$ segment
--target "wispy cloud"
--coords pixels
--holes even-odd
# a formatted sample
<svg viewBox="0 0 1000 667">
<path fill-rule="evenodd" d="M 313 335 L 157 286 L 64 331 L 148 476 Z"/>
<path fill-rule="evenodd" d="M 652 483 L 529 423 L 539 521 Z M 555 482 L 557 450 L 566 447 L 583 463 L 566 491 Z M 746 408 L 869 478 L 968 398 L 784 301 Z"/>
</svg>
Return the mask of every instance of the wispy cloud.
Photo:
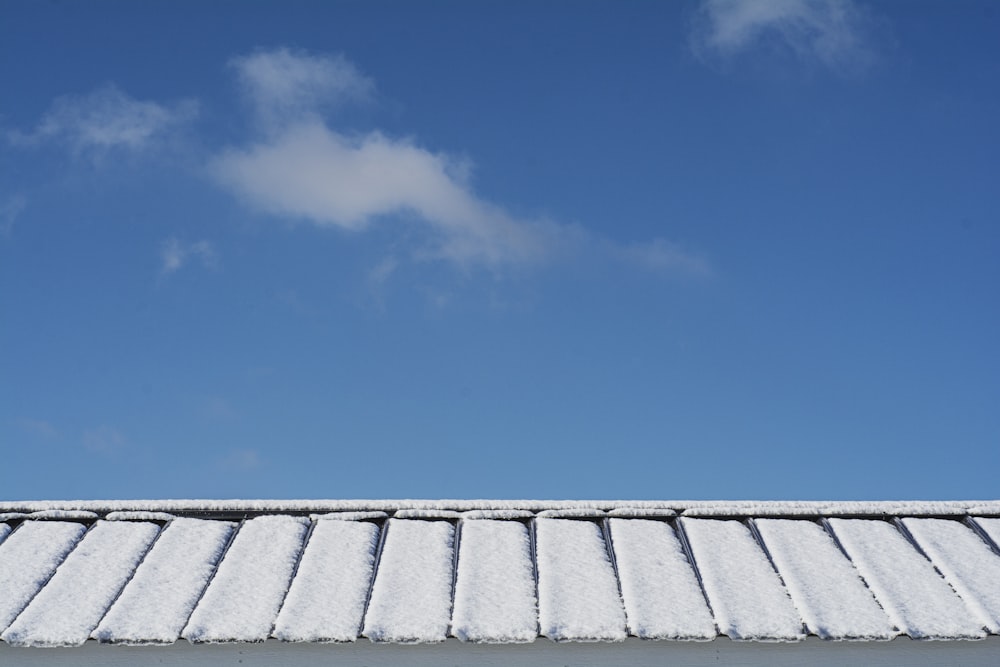
<svg viewBox="0 0 1000 667">
<path fill-rule="evenodd" d="M 83 433 L 82 440 L 84 447 L 93 453 L 107 455 L 114 454 L 127 446 L 128 442 L 126 438 L 119 429 L 106 425 L 87 430 Z"/>
<path fill-rule="evenodd" d="M 22 145 L 32 145 L 50 141 L 65 143 L 76 154 L 85 153 L 98 156 L 112 149 L 139 151 L 151 145 L 153 141 L 178 125 L 194 118 L 198 111 L 198 104 L 191 100 L 183 100 L 168 106 L 154 102 L 135 99 L 111 83 L 84 95 L 68 95 L 57 98 L 33 131 L 26 133 L 15 131 L 7 134 L 11 142 Z"/>
<path fill-rule="evenodd" d="M 235 71 L 241 87 L 260 119 L 268 124 L 282 124 L 346 102 L 354 102 L 369 99 L 374 91 L 374 82 L 360 73 L 355 66 L 340 56 L 316 56 L 303 52 L 281 48 L 234 58 L 229 63 Z"/>
<path fill-rule="evenodd" d="M 255 469 L 261 466 L 262 462 L 261 457 L 258 451 L 254 449 L 231 449 L 220 461 L 221 467 L 228 470 L 246 471 Z"/>
<path fill-rule="evenodd" d="M 231 422 L 236 420 L 241 416 L 239 412 L 228 399 L 217 396 L 205 397 L 201 402 L 201 413 L 207 419 L 220 422 Z"/>
<path fill-rule="evenodd" d="M 13 227 L 14 223 L 26 207 L 27 201 L 23 195 L 16 194 L 0 200 L 0 235 L 4 236 L 9 235 Z"/>
<path fill-rule="evenodd" d="M 52 424 L 46 420 L 25 418 L 18 420 L 17 423 L 23 431 L 33 436 L 44 439 L 51 439 L 56 438 L 59 434 L 59 430 Z"/>
<path fill-rule="evenodd" d="M 647 242 L 612 246 L 611 250 L 612 254 L 622 261 L 637 267 L 657 272 L 670 272 L 698 277 L 707 277 L 713 274 L 712 266 L 707 259 L 702 256 L 686 251 L 676 244 L 660 238 Z"/>
<path fill-rule="evenodd" d="M 853 69 L 868 63 L 874 55 L 866 37 L 870 19 L 866 12 L 852 0 L 703 0 L 693 36 L 693 47 L 700 54 L 728 57 L 755 47 L 776 47 L 790 51 L 801 57 L 817 59 L 825 65 L 838 70 Z"/>
<path fill-rule="evenodd" d="M 192 260 L 197 260 L 204 268 L 217 268 L 217 255 L 212 244 L 206 240 L 186 243 L 174 237 L 170 237 L 161 244 L 160 254 L 162 275 L 168 275 L 181 269 Z"/>
<path fill-rule="evenodd" d="M 222 151 L 210 161 L 210 171 L 218 183 L 252 207 L 264 213 L 357 233 L 378 224 L 396 224 L 417 231 L 418 245 L 410 250 L 411 260 L 443 260 L 465 268 L 475 266 L 493 269 L 541 264 L 557 256 L 571 256 L 585 248 L 613 245 L 576 225 L 512 215 L 501 206 L 480 198 L 470 185 L 470 161 L 423 147 L 411 139 L 394 138 L 378 131 L 359 134 L 342 132 L 330 126 L 320 112 L 331 103 L 365 98 L 375 86 L 342 57 L 314 56 L 282 49 L 261 52 L 231 61 L 258 115 L 268 123 L 254 142 Z M 384 282 L 397 266 L 382 265 L 371 277 Z M 692 264 L 678 261 L 660 263 L 671 270 L 684 270 Z"/>
</svg>

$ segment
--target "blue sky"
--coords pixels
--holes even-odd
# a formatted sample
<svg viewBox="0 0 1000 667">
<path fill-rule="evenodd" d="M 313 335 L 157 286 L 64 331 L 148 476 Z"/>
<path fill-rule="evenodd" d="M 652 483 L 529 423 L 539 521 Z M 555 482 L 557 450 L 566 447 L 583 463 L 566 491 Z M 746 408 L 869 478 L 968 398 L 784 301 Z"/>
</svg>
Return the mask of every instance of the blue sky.
<svg viewBox="0 0 1000 667">
<path fill-rule="evenodd" d="M 792 499 L 995 498 L 1000 457 L 1000 48 L 1000 11 L 990 2 L 866 2 L 821 0 L 675 2 L 142 2 L 44 3 L 6 0 L 0 6 L 0 421 L 6 499 L 167 497 Z"/>
</svg>

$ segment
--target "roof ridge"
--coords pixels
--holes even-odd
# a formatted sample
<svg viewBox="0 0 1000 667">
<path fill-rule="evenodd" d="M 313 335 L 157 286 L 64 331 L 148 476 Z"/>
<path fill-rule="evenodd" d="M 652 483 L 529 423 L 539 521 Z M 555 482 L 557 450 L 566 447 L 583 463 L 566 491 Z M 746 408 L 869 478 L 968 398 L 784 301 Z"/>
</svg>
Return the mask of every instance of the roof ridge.
<svg viewBox="0 0 1000 667">
<path fill-rule="evenodd" d="M 1000 500 L 971 500 L 787 501 L 707 500 L 683 501 L 661 500 L 584 500 L 386 499 L 205 499 L 129 500 L 110 500 L 0 501 L 0 515 L 24 514 L 20 518 L 55 518 L 61 512 L 91 513 L 105 515 L 114 512 L 163 512 L 192 515 L 252 515 L 278 513 L 307 515 L 313 513 L 380 511 L 387 513 L 421 511 L 459 512 L 494 511 L 525 511 L 535 513 L 547 511 L 578 511 L 583 510 L 641 514 L 656 510 L 682 516 L 729 517 L 766 516 L 770 517 L 845 516 L 877 516 L 894 515 L 917 516 L 1000 516 Z"/>
</svg>

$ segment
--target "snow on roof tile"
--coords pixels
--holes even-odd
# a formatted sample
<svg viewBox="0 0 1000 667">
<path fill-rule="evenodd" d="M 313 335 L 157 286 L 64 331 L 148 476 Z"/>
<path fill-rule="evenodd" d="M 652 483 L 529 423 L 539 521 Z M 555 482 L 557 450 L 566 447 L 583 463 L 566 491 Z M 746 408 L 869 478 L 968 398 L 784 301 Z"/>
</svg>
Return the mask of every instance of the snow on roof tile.
<svg viewBox="0 0 1000 667">
<path fill-rule="evenodd" d="M 316 523 L 298 569 L 275 625 L 274 636 L 285 641 L 330 642 L 356 641 L 363 617 L 367 595 L 372 580 L 379 527 L 370 521 L 321 520 Z"/>
<path fill-rule="evenodd" d="M 609 521 L 630 634 L 647 639 L 677 639 L 708 640 L 717 637 L 717 629 L 695 574 L 673 529 L 666 521 L 616 518 Z"/>
<path fill-rule="evenodd" d="M 446 640 L 450 616 L 453 567 L 453 553 L 454 527 L 450 522 L 410 519 L 390 519 L 385 530 L 383 549 L 372 590 L 364 626 L 363 634 L 375 642 L 424 643 Z"/>
<path fill-rule="evenodd" d="M 1000 549 L 1000 518 L 976 518 L 974 521 L 992 542 L 994 548 Z"/>
<path fill-rule="evenodd" d="M 746 525 L 737 520 L 716 520 L 683 518 L 681 524 L 688 540 L 710 604 L 721 632 L 734 639 L 776 640 L 793 641 L 804 637 L 801 619 L 780 579 Z"/>
<path fill-rule="evenodd" d="M 306 536 L 308 521 L 299 517 L 272 515 L 251 519 L 241 526 L 217 570 L 216 574 L 183 631 L 182 636 L 192 642 L 263 641 L 268 637 L 286 594 Z"/>
<path fill-rule="evenodd" d="M 613 568 L 599 523 L 593 521 L 552 518 L 540 518 L 536 522 L 539 616 L 542 635 L 557 641 L 620 641 L 626 638 L 626 619 Z"/>
<path fill-rule="evenodd" d="M 463 523 L 459 543 L 459 558 L 452 623 L 452 634 L 465 641 L 482 642 L 532 642 L 537 636 L 537 608 L 529 531 L 524 523 L 507 520 L 474 519 Z"/>
<path fill-rule="evenodd" d="M 179 518 L 172 521 L 162 533 L 118 599 L 91 636 L 100 641 L 125 644 L 170 644 L 176 640 L 210 579 L 234 529 L 234 523 L 186 518 Z"/>
<path fill-rule="evenodd" d="M 818 523 L 811 521 L 776 519 L 757 519 L 755 524 L 793 600 L 811 633 L 827 639 L 855 639 L 888 640 L 899 634 L 878 604 L 858 573 L 831 537 Z"/>
<path fill-rule="evenodd" d="M 1000 633 L 1000 557 L 977 535 L 960 522 L 953 520 L 903 518 L 903 524 L 948 582 L 963 599 L 972 611 L 974 616 L 992 633 Z"/>
<path fill-rule="evenodd" d="M 80 524 L 49 521 L 35 521 L 24 523 L 0 545 L 0 631 L 6 630 L 13 621 L 36 595 L 50 578 L 58 566 L 86 532 L 86 527 Z"/>
<path fill-rule="evenodd" d="M 924 556 L 920 554 L 893 524 L 883 520 L 845 519 L 831 519 L 830 523 L 836 536 L 883 608 L 896 625 L 913 638 L 924 639 L 965 638 L 982 638 L 985 633 L 979 621 L 972 616 L 963 602 Z"/>
<path fill-rule="evenodd" d="M 914 638 L 958 639 L 1000 634 L 1000 502 L 888 503 L 607 501 L 192 501 L 82 501 L 0 503 L 0 557 L 0 637 L 11 644 L 73 646 L 90 638 L 124 644 L 171 643 L 182 637 L 194 642 L 263 641 L 269 637 L 298 642 L 350 642 L 362 636 L 382 642 L 436 642 L 453 635 L 463 641 L 494 643 L 532 641 L 542 636 L 561 641 L 616 641 L 629 635 L 658 640 L 705 640 L 719 635 L 767 641 L 798 640 L 807 633 L 827 639 L 884 640 L 902 632 Z"/>
<path fill-rule="evenodd" d="M 3 641 L 20 646 L 70 646 L 83 644 L 104 615 L 143 557 L 160 530 L 156 524 L 143 522 L 118 522 L 98 521 L 67 557 L 48 582 L 2 635 Z"/>
</svg>

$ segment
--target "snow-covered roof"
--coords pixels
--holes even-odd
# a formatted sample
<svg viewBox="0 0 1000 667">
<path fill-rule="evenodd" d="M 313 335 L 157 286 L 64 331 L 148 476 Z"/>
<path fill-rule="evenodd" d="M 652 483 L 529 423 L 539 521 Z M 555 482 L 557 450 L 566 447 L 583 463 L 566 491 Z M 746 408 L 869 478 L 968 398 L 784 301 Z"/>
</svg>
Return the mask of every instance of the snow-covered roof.
<svg viewBox="0 0 1000 667">
<path fill-rule="evenodd" d="M 809 636 L 835 640 L 976 639 L 1000 633 L 1000 501 L 832 503 L 461 501 L 105 501 L 0 503 L 0 639 L 18 646 L 74 646 L 92 640 L 124 644 L 259 642 L 271 638 L 289 642 L 349 642 L 365 637 L 375 642 L 408 643 L 442 642 L 451 636 L 465 642 L 524 643 L 543 637 L 558 641 L 620 641 L 630 636 L 656 640 L 700 641 L 723 637 L 763 641 L 797 641 Z"/>
</svg>

